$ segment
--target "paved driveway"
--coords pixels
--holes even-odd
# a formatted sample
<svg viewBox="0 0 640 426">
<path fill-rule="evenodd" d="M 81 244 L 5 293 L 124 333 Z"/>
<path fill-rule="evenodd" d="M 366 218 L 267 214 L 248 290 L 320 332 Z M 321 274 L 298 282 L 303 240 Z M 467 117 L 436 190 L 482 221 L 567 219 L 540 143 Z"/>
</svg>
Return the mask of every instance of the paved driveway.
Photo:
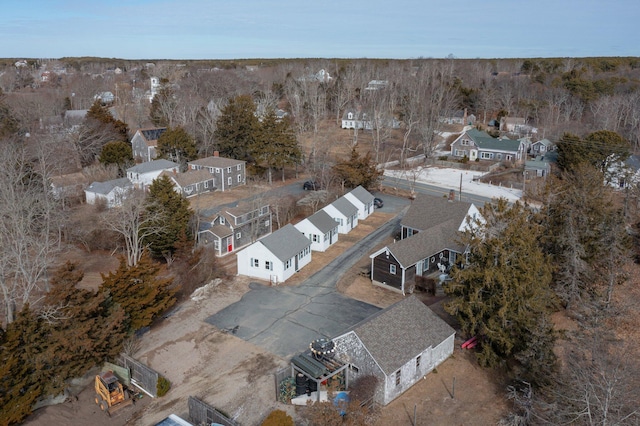
<svg viewBox="0 0 640 426">
<path fill-rule="evenodd" d="M 206 319 L 207 322 L 223 330 L 227 330 L 239 337 L 284 358 L 294 355 L 305 350 L 312 341 L 320 337 L 330 338 L 343 333 L 356 324 L 380 310 L 378 307 L 340 295 L 336 290 L 336 284 L 339 278 L 359 260 L 392 233 L 406 209 L 400 215 L 386 223 L 346 251 L 299 286 L 289 287 L 271 287 L 256 283 L 250 283 L 250 291 L 245 294 L 242 299 Z"/>
</svg>

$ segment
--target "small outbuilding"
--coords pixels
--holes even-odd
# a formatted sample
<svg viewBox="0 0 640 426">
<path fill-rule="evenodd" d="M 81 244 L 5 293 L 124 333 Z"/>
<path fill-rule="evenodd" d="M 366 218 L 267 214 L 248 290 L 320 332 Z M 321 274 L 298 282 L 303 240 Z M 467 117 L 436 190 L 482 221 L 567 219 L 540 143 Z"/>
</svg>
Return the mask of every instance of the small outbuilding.
<svg viewBox="0 0 640 426">
<path fill-rule="evenodd" d="M 362 186 L 359 186 L 354 189 L 343 196 L 354 205 L 358 210 L 358 219 L 363 220 L 367 218 L 374 210 L 374 196 Z"/>
</svg>

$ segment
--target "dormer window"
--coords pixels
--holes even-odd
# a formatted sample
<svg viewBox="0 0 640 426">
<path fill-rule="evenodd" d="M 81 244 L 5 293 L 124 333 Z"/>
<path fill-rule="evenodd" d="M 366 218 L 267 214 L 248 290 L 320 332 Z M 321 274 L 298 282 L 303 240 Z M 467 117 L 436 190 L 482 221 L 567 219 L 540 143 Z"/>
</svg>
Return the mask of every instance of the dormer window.
<svg viewBox="0 0 640 426">
<path fill-rule="evenodd" d="M 353 113 L 351 112 L 348 113 L 348 118 L 349 120 L 353 119 Z"/>
</svg>

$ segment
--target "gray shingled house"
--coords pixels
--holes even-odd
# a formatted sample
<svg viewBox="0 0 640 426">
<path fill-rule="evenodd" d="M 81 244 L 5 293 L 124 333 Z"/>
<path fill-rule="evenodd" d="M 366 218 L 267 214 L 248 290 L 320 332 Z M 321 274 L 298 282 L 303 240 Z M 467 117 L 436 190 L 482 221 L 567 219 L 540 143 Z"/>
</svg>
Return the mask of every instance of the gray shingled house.
<svg viewBox="0 0 640 426">
<path fill-rule="evenodd" d="M 163 127 L 161 128 L 146 128 L 137 130 L 131 140 L 133 156 L 137 161 L 148 162 L 157 158 L 157 143 L 158 139 L 167 129 Z"/>
<path fill-rule="evenodd" d="M 172 181 L 175 190 L 186 198 L 206 193 L 216 191 L 215 182 L 215 178 L 211 174 L 204 170 L 189 170 L 183 173 L 177 173 L 164 171 L 159 176 L 167 176 Z"/>
<path fill-rule="evenodd" d="M 220 157 L 217 151 L 213 156 L 203 158 L 188 162 L 188 170 L 206 170 L 215 177 L 216 188 L 220 191 L 226 191 L 241 185 L 246 185 L 246 163 L 245 161 L 228 158 Z"/>
<path fill-rule="evenodd" d="M 349 365 L 350 383 L 363 375 L 375 375 L 380 381 L 375 397 L 376 401 L 384 405 L 392 401 L 412 386 L 448 358 L 454 351 L 455 330 L 413 295 L 379 312 L 356 325 L 349 331 L 333 339 L 335 346 L 335 358 Z"/>
</svg>

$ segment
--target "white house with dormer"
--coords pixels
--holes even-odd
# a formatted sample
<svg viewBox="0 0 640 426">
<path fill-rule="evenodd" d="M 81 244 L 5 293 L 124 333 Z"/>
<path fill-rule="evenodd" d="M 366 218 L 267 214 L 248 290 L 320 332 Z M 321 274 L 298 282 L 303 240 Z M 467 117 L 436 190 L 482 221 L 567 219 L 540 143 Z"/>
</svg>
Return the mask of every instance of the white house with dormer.
<svg viewBox="0 0 640 426">
<path fill-rule="evenodd" d="M 145 189 L 163 172 L 179 173 L 179 164 L 170 161 L 165 159 L 159 159 L 138 164 L 126 170 L 127 176 L 136 189 Z"/>
</svg>

